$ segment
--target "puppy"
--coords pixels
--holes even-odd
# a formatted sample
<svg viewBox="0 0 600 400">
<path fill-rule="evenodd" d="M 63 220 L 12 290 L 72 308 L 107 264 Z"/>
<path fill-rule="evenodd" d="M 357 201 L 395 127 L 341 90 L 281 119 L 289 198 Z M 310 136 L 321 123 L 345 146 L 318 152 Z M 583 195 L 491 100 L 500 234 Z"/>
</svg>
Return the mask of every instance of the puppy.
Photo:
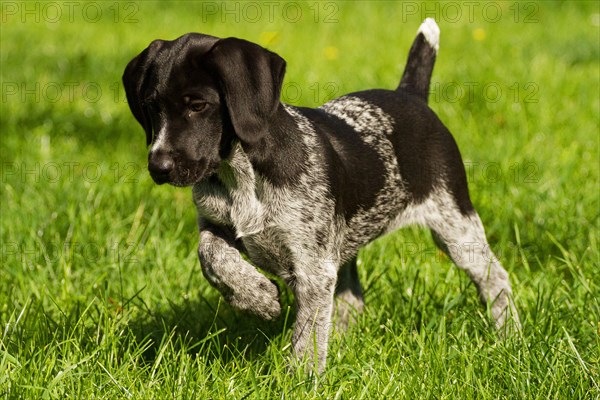
<svg viewBox="0 0 600 400">
<path fill-rule="evenodd" d="M 359 249 L 374 239 L 412 223 L 430 227 L 436 243 L 473 280 L 484 303 L 491 302 L 491 311 L 497 327 L 503 327 L 510 316 L 518 327 L 508 275 L 490 249 L 481 222 L 469 198 L 467 181 L 459 150 L 450 133 L 427 104 L 429 85 L 439 43 L 439 28 L 431 18 L 420 26 L 397 90 L 374 89 L 345 95 L 315 109 L 286 105 L 279 101 L 286 63 L 280 56 L 246 40 L 190 33 L 172 41 L 155 40 L 126 66 L 123 82 L 132 113 L 145 130 L 149 151 L 148 168 L 155 183 L 193 187 L 193 198 L 197 208 L 200 239 L 198 253 L 204 275 L 231 305 L 266 319 L 278 318 L 281 310 L 277 286 L 255 267 L 280 277 L 294 292 L 297 314 L 293 336 L 293 351 L 298 358 L 307 357 L 321 372 L 325 368 L 328 340 L 336 296 L 338 324 L 345 327 L 354 311 L 362 311 L 363 298 L 355 261 Z M 252 264 L 241 257 L 244 252 Z"/>
</svg>

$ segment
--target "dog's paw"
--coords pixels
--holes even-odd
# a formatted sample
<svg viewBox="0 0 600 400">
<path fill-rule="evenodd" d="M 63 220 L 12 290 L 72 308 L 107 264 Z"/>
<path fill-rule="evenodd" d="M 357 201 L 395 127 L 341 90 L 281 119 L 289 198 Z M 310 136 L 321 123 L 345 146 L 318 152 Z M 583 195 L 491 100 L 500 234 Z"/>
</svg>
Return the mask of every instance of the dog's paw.
<svg viewBox="0 0 600 400">
<path fill-rule="evenodd" d="M 279 289 L 277 285 L 270 281 L 267 285 L 262 281 L 260 285 L 261 291 L 257 293 L 254 309 L 254 313 L 265 320 L 272 320 L 277 318 L 281 313 L 281 306 L 279 300 Z"/>
<path fill-rule="evenodd" d="M 277 318 L 281 313 L 281 308 L 279 300 L 279 290 L 277 285 L 265 277 L 255 281 L 245 282 L 243 288 L 234 292 L 228 296 L 227 301 L 233 306 L 241 310 L 249 312 L 265 320 L 272 320 Z"/>
<path fill-rule="evenodd" d="M 492 307 L 492 315 L 495 321 L 495 326 L 501 338 L 506 338 L 514 336 L 521 330 L 521 326 L 517 310 L 512 300 L 507 296 L 503 296 L 496 300 Z"/>
</svg>

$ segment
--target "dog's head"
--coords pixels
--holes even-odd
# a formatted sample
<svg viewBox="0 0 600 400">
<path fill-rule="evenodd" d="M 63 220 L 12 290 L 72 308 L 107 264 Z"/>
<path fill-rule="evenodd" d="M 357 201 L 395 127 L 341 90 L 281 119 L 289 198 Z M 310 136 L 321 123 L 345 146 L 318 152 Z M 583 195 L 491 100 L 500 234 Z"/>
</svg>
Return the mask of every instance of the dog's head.
<svg viewBox="0 0 600 400">
<path fill-rule="evenodd" d="M 215 172 L 222 158 L 227 156 L 233 140 L 238 139 L 246 149 L 263 141 L 268 133 L 270 119 L 277 110 L 285 68 L 285 61 L 277 55 L 253 43 L 235 38 L 221 39 L 207 35 L 190 33 L 172 41 L 155 40 L 126 66 L 123 81 L 130 109 L 137 120 L 145 130 L 147 145 L 151 145 L 148 160 L 148 168 L 152 177 L 157 184 L 168 183 L 178 186 L 192 185 Z"/>
</svg>

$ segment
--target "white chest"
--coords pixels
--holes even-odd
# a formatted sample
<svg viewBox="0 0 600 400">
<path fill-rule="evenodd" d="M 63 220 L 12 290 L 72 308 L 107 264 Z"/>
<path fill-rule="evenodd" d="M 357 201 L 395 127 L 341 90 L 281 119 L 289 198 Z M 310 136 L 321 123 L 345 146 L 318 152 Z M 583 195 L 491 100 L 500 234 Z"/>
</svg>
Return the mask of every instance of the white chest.
<svg viewBox="0 0 600 400">
<path fill-rule="evenodd" d="M 254 234 L 260 232 L 264 229 L 266 216 L 265 206 L 259 198 L 260 185 L 248 158 L 238 142 L 234 147 L 230 157 L 222 163 L 217 173 L 218 180 L 201 182 L 195 185 L 193 191 L 193 196 L 199 215 L 215 223 L 224 224 L 233 227 L 238 238 Z"/>
</svg>

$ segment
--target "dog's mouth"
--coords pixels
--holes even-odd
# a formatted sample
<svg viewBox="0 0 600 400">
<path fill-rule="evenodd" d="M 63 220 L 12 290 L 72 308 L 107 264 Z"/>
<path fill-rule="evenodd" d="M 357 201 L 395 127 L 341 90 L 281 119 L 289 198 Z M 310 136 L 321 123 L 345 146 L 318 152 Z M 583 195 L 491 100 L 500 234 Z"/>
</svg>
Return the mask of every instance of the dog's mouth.
<svg viewBox="0 0 600 400">
<path fill-rule="evenodd" d="M 165 184 L 169 184 L 176 187 L 185 187 L 192 186 L 197 183 L 216 172 L 218 163 L 210 163 L 205 160 L 200 160 L 196 162 L 188 163 L 175 162 L 174 168 L 167 173 L 154 171 L 149 169 L 150 174 L 155 183 L 159 185 Z"/>
</svg>

